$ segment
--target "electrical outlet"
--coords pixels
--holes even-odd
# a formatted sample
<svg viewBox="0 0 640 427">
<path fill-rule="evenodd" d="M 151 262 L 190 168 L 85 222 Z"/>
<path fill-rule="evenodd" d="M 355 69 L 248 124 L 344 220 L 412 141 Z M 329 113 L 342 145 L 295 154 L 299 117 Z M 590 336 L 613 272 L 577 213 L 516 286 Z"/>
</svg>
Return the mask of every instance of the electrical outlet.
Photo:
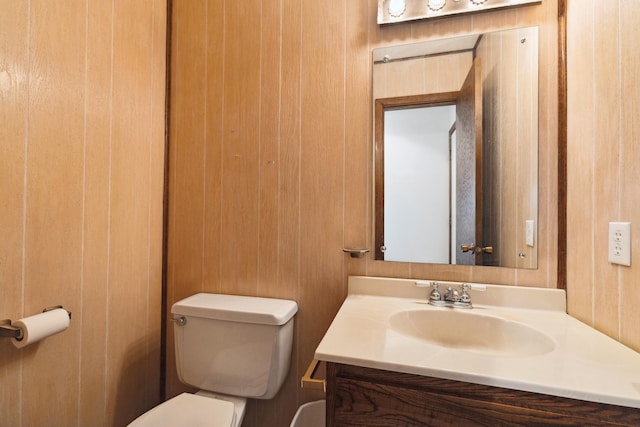
<svg viewBox="0 0 640 427">
<path fill-rule="evenodd" d="M 631 266 L 631 224 L 628 222 L 609 222 L 609 238 L 608 259 L 610 263 L 618 264 L 626 266 Z"/>
<path fill-rule="evenodd" d="M 535 230 L 534 220 L 527 220 L 525 221 L 526 229 L 526 245 L 530 247 L 534 247 L 534 228 Z"/>
</svg>

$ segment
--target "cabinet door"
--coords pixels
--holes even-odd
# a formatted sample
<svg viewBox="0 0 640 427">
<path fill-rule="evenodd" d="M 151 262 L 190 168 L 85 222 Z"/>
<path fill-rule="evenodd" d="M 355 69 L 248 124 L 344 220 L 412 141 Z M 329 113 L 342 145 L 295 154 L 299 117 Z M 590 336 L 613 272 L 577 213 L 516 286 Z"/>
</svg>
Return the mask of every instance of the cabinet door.
<svg viewBox="0 0 640 427">
<path fill-rule="evenodd" d="M 327 426 L 333 427 L 354 426 L 372 427 L 477 426 L 596 426 L 619 425 L 640 426 L 640 410 L 533 393 L 428 377 L 329 363 L 327 367 Z"/>
</svg>

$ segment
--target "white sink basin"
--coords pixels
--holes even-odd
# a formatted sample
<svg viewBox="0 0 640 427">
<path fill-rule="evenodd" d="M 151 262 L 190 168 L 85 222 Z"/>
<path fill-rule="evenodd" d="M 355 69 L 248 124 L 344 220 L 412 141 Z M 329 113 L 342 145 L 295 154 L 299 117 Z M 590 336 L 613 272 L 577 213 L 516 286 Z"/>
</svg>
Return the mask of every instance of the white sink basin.
<svg viewBox="0 0 640 427">
<path fill-rule="evenodd" d="M 640 409 L 640 354 L 568 315 L 566 311 L 566 295 L 564 290 L 487 284 L 486 292 L 471 293 L 474 308 L 469 310 L 435 307 L 427 304 L 430 290 L 416 285 L 416 279 L 383 278 L 350 276 L 348 295 L 315 352 L 315 359 L 329 362 L 518 390 L 636 408 Z"/>
<path fill-rule="evenodd" d="M 473 311 L 450 309 L 430 309 L 422 309 L 401 311 L 391 315 L 389 319 L 390 328 L 398 333 L 422 340 L 434 345 L 492 355 L 506 357 L 524 357 L 540 355 L 552 351 L 555 347 L 554 341 L 546 335 L 526 325 L 498 317 L 481 314 Z"/>
</svg>

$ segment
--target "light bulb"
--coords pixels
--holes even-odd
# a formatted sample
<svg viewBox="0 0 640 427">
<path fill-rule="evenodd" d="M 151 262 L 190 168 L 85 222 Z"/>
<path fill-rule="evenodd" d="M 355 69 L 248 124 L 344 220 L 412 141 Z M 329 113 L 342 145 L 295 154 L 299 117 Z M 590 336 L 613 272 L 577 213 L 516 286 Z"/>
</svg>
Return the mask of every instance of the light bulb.
<svg viewBox="0 0 640 427">
<path fill-rule="evenodd" d="M 428 0 L 428 7 L 433 11 L 437 11 L 441 9 L 442 9 L 446 2 L 446 0 Z"/>
<path fill-rule="evenodd" d="M 398 17 L 402 16 L 406 9 L 406 5 L 405 0 L 390 0 L 389 2 L 388 11 L 389 15 L 393 17 Z"/>
</svg>

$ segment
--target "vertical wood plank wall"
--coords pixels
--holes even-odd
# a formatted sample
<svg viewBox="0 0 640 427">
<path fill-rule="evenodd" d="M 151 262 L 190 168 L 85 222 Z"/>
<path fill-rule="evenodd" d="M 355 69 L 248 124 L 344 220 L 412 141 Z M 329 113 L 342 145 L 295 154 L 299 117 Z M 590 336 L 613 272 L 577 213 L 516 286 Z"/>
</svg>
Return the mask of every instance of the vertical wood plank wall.
<svg viewBox="0 0 640 427">
<path fill-rule="evenodd" d="M 620 0 L 608 2 L 568 0 L 568 141 L 567 254 L 568 308 L 572 315 L 640 352 L 640 249 L 640 212 L 637 207 L 640 197 L 640 123 L 637 118 L 640 105 L 640 60 L 638 56 L 637 41 L 640 36 L 640 3 Z M 630 267 L 614 265 L 608 262 L 608 223 L 612 221 L 627 221 L 632 223 L 632 258 Z"/>
<path fill-rule="evenodd" d="M 471 51 L 461 53 L 451 54 L 408 60 L 404 60 L 386 63 L 377 63 L 372 66 L 372 83 L 373 99 L 433 93 L 453 91 L 459 91 L 473 61 L 473 56 Z"/>
<path fill-rule="evenodd" d="M 550 0 L 533 6 L 383 27 L 376 25 L 377 4 L 376 0 L 324 2 L 305 0 L 261 1 L 190 0 L 173 2 L 168 251 L 168 304 L 199 291 L 279 297 L 296 300 L 299 304 L 291 372 L 283 389 L 273 401 L 250 401 L 244 426 L 288 426 L 297 405 L 323 396 L 299 387 L 299 379 L 312 358 L 316 346 L 346 295 L 346 278 L 351 274 L 471 280 L 554 287 L 556 283 L 556 245 L 557 25 L 557 3 Z M 522 270 L 375 262 L 372 258 L 352 259 L 342 253 L 342 247 L 372 247 L 372 143 L 371 50 L 375 47 L 476 32 L 539 24 L 541 49 L 540 68 L 540 153 L 544 166 L 540 171 L 540 240 L 548 242 L 539 252 L 540 270 Z M 176 378 L 172 329 L 167 330 L 167 390 L 169 397 L 185 389 Z"/>
<path fill-rule="evenodd" d="M 192 0 L 175 2 L 170 174 L 169 303 L 200 290 L 292 298 L 300 302 L 292 371 L 283 390 L 272 402 L 251 402 L 245 425 L 287 426 L 298 404 L 321 396 L 298 388 L 298 381 L 345 293 L 348 274 L 456 278 L 553 287 L 555 248 L 540 254 L 541 271 L 535 273 L 510 270 L 468 270 L 352 259 L 341 254 L 342 246 L 371 246 L 371 48 L 408 41 L 528 25 L 540 25 L 541 175 L 540 238 L 555 241 L 555 148 L 556 120 L 556 2 L 546 0 L 537 6 L 379 28 L 375 23 L 377 1 L 315 2 L 308 0 L 257 1 Z M 65 2 L 0 0 L 0 293 L 0 318 L 16 319 L 40 311 L 45 305 L 62 304 L 74 314 L 68 331 L 22 350 L 0 339 L 0 425 L 121 425 L 158 402 L 162 162 L 163 157 L 165 0 L 131 2 L 74 0 Z M 633 2 L 569 1 L 569 112 L 568 289 L 570 313 L 635 349 L 640 349 L 637 279 L 638 254 L 633 253 L 632 268 L 612 266 L 605 260 L 607 221 L 640 221 L 634 205 L 639 197 L 636 141 L 639 67 L 634 44 L 640 7 Z M 174 375 L 172 336 L 168 330 L 168 392 L 175 395 L 181 388 Z M 637 248 L 640 235 L 632 234 Z"/>
<path fill-rule="evenodd" d="M 28 1 L 0 0 L 0 319 L 17 319 L 41 312 L 44 307 L 61 304 L 73 313 L 69 330 L 22 349 L 16 349 L 8 339 L 0 339 L 0 426 L 122 426 L 159 401 L 161 280 L 162 268 L 162 203 L 164 147 L 166 0 L 145 0 L 133 2 L 102 0 Z"/>
</svg>

